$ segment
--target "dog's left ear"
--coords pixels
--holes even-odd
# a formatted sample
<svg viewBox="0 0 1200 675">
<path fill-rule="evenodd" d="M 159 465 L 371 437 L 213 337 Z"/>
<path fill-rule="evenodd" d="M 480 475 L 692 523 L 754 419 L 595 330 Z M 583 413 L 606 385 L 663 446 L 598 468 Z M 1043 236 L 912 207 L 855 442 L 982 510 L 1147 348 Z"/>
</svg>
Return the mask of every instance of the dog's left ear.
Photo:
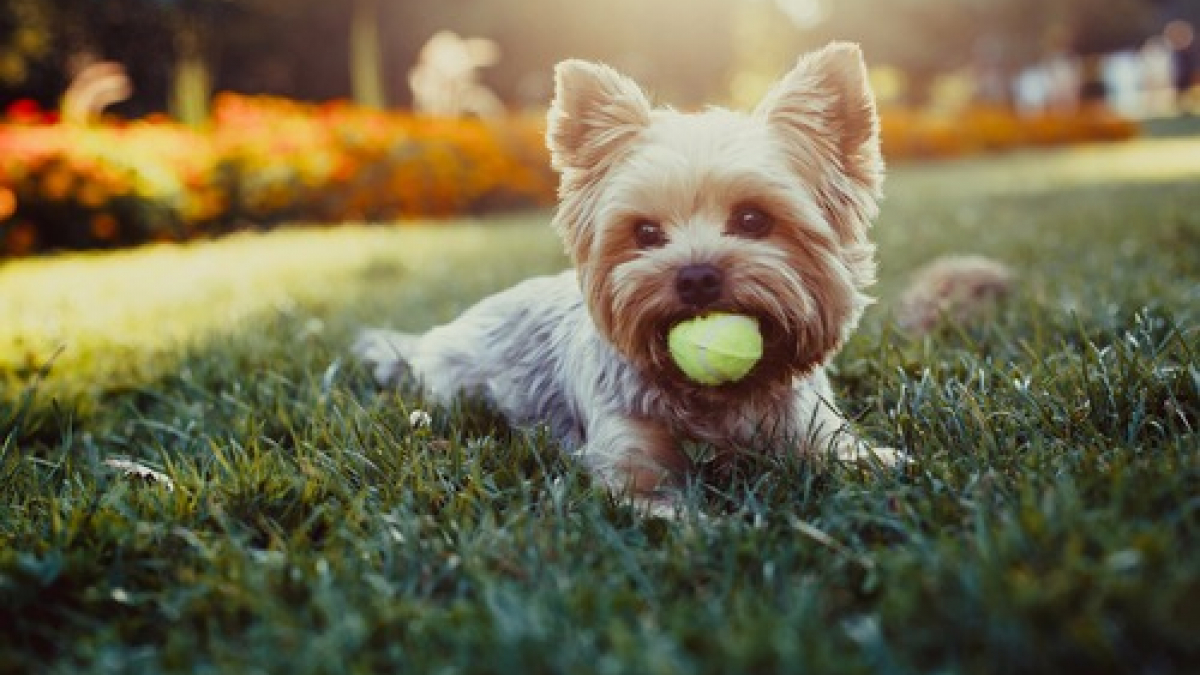
<svg viewBox="0 0 1200 675">
<path fill-rule="evenodd" d="M 880 147 L 878 116 L 861 50 L 853 43 L 835 42 L 820 50 L 802 57 L 794 68 L 770 90 L 754 112 L 796 143 L 819 148 L 833 160 L 841 172 L 876 198 L 882 183 L 883 162 Z"/>
</svg>

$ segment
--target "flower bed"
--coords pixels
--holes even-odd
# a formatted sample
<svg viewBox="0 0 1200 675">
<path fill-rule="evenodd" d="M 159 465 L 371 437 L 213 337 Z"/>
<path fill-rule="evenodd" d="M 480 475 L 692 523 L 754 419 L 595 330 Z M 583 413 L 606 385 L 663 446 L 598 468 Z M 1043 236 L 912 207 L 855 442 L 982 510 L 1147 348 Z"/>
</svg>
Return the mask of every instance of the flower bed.
<svg viewBox="0 0 1200 675">
<path fill-rule="evenodd" d="M 1126 140 L 1137 135 L 1137 125 L 1131 121 L 1116 115 L 1103 106 L 1091 106 L 1070 114 L 1046 113 L 1029 116 L 1019 116 L 1004 108 L 977 106 L 951 114 L 937 113 L 900 108 L 886 109 L 881 116 L 881 129 L 884 152 L 890 159 L 946 158 L 1009 150 L 1025 147 L 1044 147 L 1086 142 Z"/>
<path fill-rule="evenodd" d="M 197 132 L 158 117 L 125 124 L 74 126 L 39 120 L 25 111 L 0 126 L 0 256 L 22 255 L 41 250 L 107 248 L 160 240 L 179 240 L 295 221 L 343 222 L 482 213 L 552 204 L 556 183 L 543 142 L 544 121 L 534 116 L 489 121 L 440 119 L 366 110 L 343 103 L 311 105 L 278 98 L 222 94 L 216 99 L 211 127 Z M 900 109 L 885 109 L 882 121 L 883 146 L 889 159 L 950 157 L 1022 147 L 1129 138 L 1137 131 L 1133 124 L 1096 107 L 1071 116 L 1018 117 L 1002 109 L 976 108 L 951 116 Z"/>
<path fill-rule="evenodd" d="M 0 255 L 20 255 L 43 249 L 105 248 L 161 240 L 178 240 L 293 221 L 339 222 L 478 213 L 551 204 L 556 184 L 542 140 L 543 122 L 537 118 L 515 117 L 497 121 L 433 119 L 364 110 L 345 104 L 309 105 L 268 97 L 226 95 L 217 98 L 212 128 L 202 133 L 157 118 L 123 125 L 82 126 L 34 124 L 0 125 Z"/>
<path fill-rule="evenodd" d="M 0 232 L 4 233 L 4 252 L 10 255 L 27 253 L 38 248 L 87 248 L 187 236 L 189 227 L 197 229 L 220 215 L 217 159 L 210 146 L 197 135 L 174 126 L 148 122 L 120 127 L 92 128 L 58 126 L 0 127 L 0 220 Z"/>
</svg>

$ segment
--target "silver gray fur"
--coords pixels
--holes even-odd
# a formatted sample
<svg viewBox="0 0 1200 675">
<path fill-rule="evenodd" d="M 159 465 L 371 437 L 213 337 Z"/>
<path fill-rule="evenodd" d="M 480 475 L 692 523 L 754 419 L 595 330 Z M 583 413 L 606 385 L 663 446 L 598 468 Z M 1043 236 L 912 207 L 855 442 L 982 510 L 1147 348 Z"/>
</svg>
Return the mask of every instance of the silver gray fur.
<svg viewBox="0 0 1200 675">
<path fill-rule="evenodd" d="M 516 428 L 545 424 L 565 450 L 579 456 L 595 474 L 617 492 L 623 489 L 617 464 L 630 455 L 630 420 L 654 420 L 678 440 L 707 443 L 722 448 L 775 445 L 804 452 L 820 452 L 832 447 L 842 458 L 859 457 L 864 449 L 854 440 L 832 402 L 833 395 L 823 367 L 794 382 L 787 398 L 730 400 L 721 416 L 696 416 L 681 402 L 645 379 L 597 332 L 588 314 L 573 270 L 556 275 L 530 279 L 481 301 L 456 319 L 421 335 L 375 330 L 363 332 L 353 350 L 383 385 L 394 385 L 412 376 L 434 400 L 443 404 L 464 393 L 484 396 Z M 878 448 L 871 453 L 885 461 L 893 460 L 893 451 Z"/>
</svg>

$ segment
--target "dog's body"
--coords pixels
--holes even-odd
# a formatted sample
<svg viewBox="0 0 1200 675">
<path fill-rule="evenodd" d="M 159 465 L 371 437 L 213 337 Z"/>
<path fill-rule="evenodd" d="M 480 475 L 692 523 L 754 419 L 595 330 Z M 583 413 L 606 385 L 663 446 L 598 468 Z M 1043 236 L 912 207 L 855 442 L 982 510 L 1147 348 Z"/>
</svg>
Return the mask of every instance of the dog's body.
<svg viewBox="0 0 1200 675">
<path fill-rule="evenodd" d="M 693 115 L 653 109 L 637 85 L 606 67 L 580 62 L 560 64 L 547 138 L 555 165 L 562 175 L 556 225 L 576 266 L 574 272 L 531 280 L 480 302 L 453 322 L 419 336 L 378 331 L 366 332 L 355 349 L 385 383 L 410 373 L 439 401 L 467 392 L 483 395 L 516 426 L 543 423 L 610 488 L 662 506 L 687 463 L 680 446 L 694 440 L 721 450 L 770 447 L 783 451 L 859 456 L 867 448 L 851 436 L 834 404 L 824 367 L 852 331 L 869 300 L 862 291 L 874 281 L 874 249 L 866 235 L 882 182 L 877 120 L 859 49 L 838 43 L 802 59 L 751 115 L 714 109 Z M 672 361 L 666 336 L 677 323 L 716 310 L 754 317 L 764 338 L 764 355 L 744 380 L 710 387 L 690 381 Z"/>
<path fill-rule="evenodd" d="M 480 395 L 517 428 L 545 425 L 564 450 L 576 454 L 613 488 L 625 487 L 619 465 L 629 454 L 628 425 L 651 427 L 674 444 L 690 440 L 729 450 L 778 444 L 810 446 L 814 450 L 829 448 L 834 435 L 845 432 L 845 424 L 834 408 L 832 391 L 823 369 L 816 369 L 809 377 L 797 378 L 790 389 L 770 389 L 730 398 L 688 388 L 653 386 L 595 330 L 573 271 L 556 275 L 531 279 L 481 301 L 453 322 L 419 335 L 380 331 L 365 332 L 356 350 L 363 360 L 374 365 L 376 380 L 387 385 L 400 384 L 409 378 L 420 382 L 433 400 L 446 404 L 460 394 Z M 667 454 L 653 457 L 663 468 L 682 470 L 681 458 Z"/>
</svg>

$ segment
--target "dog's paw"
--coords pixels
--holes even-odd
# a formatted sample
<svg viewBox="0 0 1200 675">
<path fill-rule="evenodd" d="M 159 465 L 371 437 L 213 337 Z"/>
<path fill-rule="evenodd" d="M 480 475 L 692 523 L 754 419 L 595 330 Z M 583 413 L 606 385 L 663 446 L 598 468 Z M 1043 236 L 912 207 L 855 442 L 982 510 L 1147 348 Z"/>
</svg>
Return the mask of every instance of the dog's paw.
<svg viewBox="0 0 1200 675">
<path fill-rule="evenodd" d="M 913 461 L 909 454 L 897 449 L 888 447 L 873 447 L 863 443 L 855 443 L 842 446 L 838 449 L 836 457 L 839 461 L 868 466 L 880 466 L 889 468 L 906 466 Z"/>
<path fill-rule="evenodd" d="M 654 497 L 633 497 L 628 499 L 628 503 L 641 518 L 656 518 L 671 521 L 680 519 L 683 514 L 684 505 L 679 499 L 669 497 L 658 496 Z"/>
<path fill-rule="evenodd" d="M 397 385 L 409 372 L 408 360 L 415 348 L 416 336 L 385 330 L 367 330 L 360 333 L 351 349 L 353 355 L 370 369 L 377 383 L 384 386 Z"/>
<path fill-rule="evenodd" d="M 653 496 L 626 497 L 625 501 L 639 518 L 646 519 L 656 519 L 676 523 L 687 523 L 691 524 L 709 522 L 711 517 L 698 509 L 698 507 L 690 506 L 681 494 L 675 493 L 666 493 Z"/>
</svg>

